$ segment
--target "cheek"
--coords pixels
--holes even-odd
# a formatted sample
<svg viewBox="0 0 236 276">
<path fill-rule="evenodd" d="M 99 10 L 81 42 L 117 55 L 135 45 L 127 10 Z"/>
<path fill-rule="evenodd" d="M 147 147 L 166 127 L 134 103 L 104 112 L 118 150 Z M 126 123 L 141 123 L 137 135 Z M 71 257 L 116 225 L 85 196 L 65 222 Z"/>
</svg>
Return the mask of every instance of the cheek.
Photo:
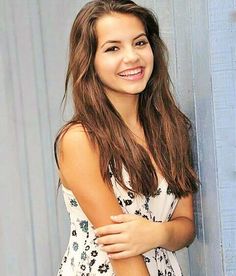
<svg viewBox="0 0 236 276">
<path fill-rule="evenodd" d="M 116 63 L 114 59 L 110 59 L 105 57 L 98 57 L 96 58 L 94 63 L 96 72 L 101 79 L 106 79 L 111 77 L 107 76 L 113 74 L 116 72 Z"/>
</svg>

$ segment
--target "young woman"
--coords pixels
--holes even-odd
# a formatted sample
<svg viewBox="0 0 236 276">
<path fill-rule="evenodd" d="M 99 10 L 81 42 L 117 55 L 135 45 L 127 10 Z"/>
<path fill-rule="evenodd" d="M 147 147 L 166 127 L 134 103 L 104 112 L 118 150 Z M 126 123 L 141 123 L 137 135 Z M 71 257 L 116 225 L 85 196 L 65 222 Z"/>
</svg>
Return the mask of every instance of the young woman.
<svg viewBox="0 0 236 276">
<path fill-rule="evenodd" d="M 194 227 L 192 195 L 197 189 L 197 178 L 191 163 L 191 152 L 188 133 L 190 122 L 177 107 L 170 93 L 170 80 L 167 70 L 166 49 L 159 35 L 158 23 L 150 11 L 128 0 L 102 0 L 88 2 L 77 15 L 71 31 L 69 61 L 66 83 L 66 90 L 71 83 L 74 106 L 74 116 L 59 132 L 55 142 L 55 154 L 66 205 L 71 221 L 71 233 L 69 243 L 57 276 L 96 275 L 138 276 L 153 275 L 181 275 L 181 270 L 176 259 L 174 251 L 189 245 L 194 238 Z"/>
</svg>

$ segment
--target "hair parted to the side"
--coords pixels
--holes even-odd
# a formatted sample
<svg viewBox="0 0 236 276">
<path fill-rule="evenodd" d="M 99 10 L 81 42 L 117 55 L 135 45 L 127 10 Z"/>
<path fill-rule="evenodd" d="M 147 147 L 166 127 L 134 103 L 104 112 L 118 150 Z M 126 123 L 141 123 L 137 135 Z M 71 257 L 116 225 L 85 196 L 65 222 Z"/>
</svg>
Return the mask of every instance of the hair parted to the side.
<svg viewBox="0 0 236 276">
<path fill-rule="evenodd" d="M 71 83 L 74 107 L 74 114 L 71 120 L 60 129 L 54 144 L 54 150 L 56 161 L 58 166 L 57 150 L 58 142 L 72 125 L 79 124 L 83 126 L 90 140 L 99 147 L 100 154 L 100 166 L 101 174 L 105 182 L 110 183 L 109 167 L 120 185 L 127 189 L 122 176 L 122 167 L 124 166 L 130 177 L 130 184 L 134 193 L 155 196 L 158 185 L 158 179 L 154 167 L 146 150 L 136 142 L 131 132 L 106 95 L 102 84 L 94 69 L 94 60 L 97 47 L 96 22 L 103 16 L 114 13 L 130 14 L 135 16 L 141 20 L 143 24 L 154 55 L 154 66 L 152 74 L 145 89 L 139 96 L 138 116 L 144 131 L 149 149 L 158 167 L 169 185 L 169 191 L 180 197 L 197 191 L 198 178 L 193 168 L 189 131 L 191 124 L 188 118 L 178 109 L 170 92 L 171 83 L 167 67 L 168 59 L 167 50 L 159 34 L 159 28 L 157 20 L 151 11 L 128 0 L 96 0 L 88 3 L 80 10 L 73 24 L 70 36 L 69 62 L 65 85 L 64 101 L 67 95 L 69 83 Z"/>
</svg>

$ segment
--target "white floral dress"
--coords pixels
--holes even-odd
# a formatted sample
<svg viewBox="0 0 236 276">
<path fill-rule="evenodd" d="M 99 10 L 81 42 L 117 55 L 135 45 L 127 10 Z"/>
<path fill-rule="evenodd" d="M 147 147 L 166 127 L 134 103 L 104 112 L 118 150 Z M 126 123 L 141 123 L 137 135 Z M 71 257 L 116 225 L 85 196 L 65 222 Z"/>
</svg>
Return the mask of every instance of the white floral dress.
<svg viewBox="0 0 236 276">
<path fill-rule="evenodd" d="M 94 233 L 92 225 L 81 208 L 73 193 L 62 185 L 65 203 L 68 212 L 70 216 L 71 224 L 71 229 L 69 243 L 61 263 L 57 276 L 96 276 L 100 275 L 109 276 L 115 275 L 106 253 L 100 249 L 96 242 L 96 237 Z M 111 179 L 114 192 L 120 205 L 125 213 L 140 215 L 150 220 L 157 222 L 163 222 L 169 220 L 177 204 L 178 200 L 171 191 L 165 179 L 161 180 L 155 197 L 135 196 L 132 192 L 124 190 L 121 186 L 117 184 L 112 174 Z M 144 259 L 151 276 L 181 276 L 182 274 L 174 252 L 168 251 L 162 248 L 156 248 L 143 254 Z M 126 171 L 123 169 L 123 175 L 126 185 L 129 186 L 129 177 Z"/>
</svg>

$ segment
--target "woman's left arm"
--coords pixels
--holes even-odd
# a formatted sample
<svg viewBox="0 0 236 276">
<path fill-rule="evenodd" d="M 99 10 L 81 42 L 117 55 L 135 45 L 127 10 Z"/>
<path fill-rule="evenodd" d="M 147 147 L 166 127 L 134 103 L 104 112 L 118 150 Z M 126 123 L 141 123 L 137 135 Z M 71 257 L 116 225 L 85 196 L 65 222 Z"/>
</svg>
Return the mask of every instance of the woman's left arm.
<svg viewBox="0 0 236 276">
<path fill-rule="evenodd" d="M 161 247 L 171 251 L 176 251 L 191 244 L 195 236 L 195 231 L 193 209 L 193 200 L 192 195 L 188 195 L 188 196 L 181 198 L 178 202 L 170 221 L 161 223 L 149 221 L 139 216 L 126 214 L 115 216 L 111 219 L 118 224 L 104 226 L 96 229 L 96 232 L 99 237 L 97 241 L 101 244 L 104 251 L 108 252 L 109 256 L 114 259 L 125 258 L 138 255 L 157 247 Z"/>
<path fill-rule="evenodd" d="M 161 223 L 163 230 L 163 234 L 164 232 L 163 238 L 160 242 L 159 246 L 171 251 L 175 251 L 183 248 L 191 244 L 195 237 L 195 227 L 193 209 L 193 199 L 192 195 L 189 195 L 180 199 L 172 216 L 170 221 Z"/>
</svg>

